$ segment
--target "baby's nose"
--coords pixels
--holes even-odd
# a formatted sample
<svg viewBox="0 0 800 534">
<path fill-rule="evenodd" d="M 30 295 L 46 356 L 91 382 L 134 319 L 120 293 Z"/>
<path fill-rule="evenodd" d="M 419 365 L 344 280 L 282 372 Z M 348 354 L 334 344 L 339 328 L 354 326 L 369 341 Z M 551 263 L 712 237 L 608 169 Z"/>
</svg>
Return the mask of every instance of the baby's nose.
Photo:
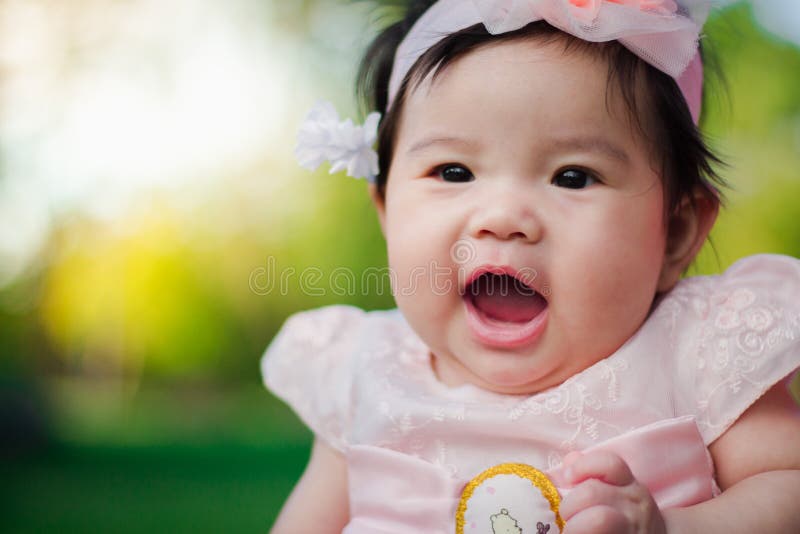
<svg viewBox="0 0 800 534">
<path fill-rule="evenodd" d="M 541 240 L 543 228 L 539 215 L 531 204 L 511 190 L 505 194 L 492 196 L 476 207 L 471 222 L 470 234 L 475 238 L 493 237 L 502 240 L 509 240 L 518 239 L 533 243 Z"/>
</svg>

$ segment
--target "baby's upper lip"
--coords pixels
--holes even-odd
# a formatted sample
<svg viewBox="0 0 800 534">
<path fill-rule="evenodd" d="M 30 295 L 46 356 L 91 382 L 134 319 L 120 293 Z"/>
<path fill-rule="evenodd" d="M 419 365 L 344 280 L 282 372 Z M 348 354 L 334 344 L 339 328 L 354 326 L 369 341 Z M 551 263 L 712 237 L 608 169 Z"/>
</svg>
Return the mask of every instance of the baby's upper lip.
<svg viewBox="0 0 800 534">
<path fill-rule="evenodd" d="M 499 275 L 508 275 L 518 280 L 538 293 L 541 293 L 538 282 L 538 274 L 535 269 L 528 267 L 516 268 L 510 265 L 503 265 L 483 264 L 472 270 L 465 279 L 463 286 L 459 289 L 462 296 L 466 294 L 466 290 L 470 285 L 473 282 L 482 275 L 489 273 Z"/>
</svg>

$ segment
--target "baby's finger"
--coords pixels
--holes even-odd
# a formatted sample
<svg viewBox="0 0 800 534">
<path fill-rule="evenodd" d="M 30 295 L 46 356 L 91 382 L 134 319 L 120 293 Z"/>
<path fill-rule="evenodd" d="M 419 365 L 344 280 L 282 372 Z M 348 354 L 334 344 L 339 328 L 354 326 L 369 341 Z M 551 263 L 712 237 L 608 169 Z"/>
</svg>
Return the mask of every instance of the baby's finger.
<svg viewBox="0 0 800 534">
<path fill-rule="evenodd" d="M 568 522 L 574 517 L 591 508 L 602 506 L 617 508 L 619 503 L 619 492 L 621 491 L 619 487 L 607 484 L 597 479 L 588 479 L 569 492 L 563 499 L 560 505 L 559 512 L 563 519 Z"/>
<path fill-rule="evenodd" d="M 598 451 L 584 454 L 564 470 L 564 476 L 571 485 L 576 485 L 590 478 L 596 478 L 613 485 L 622 486 L 635 482 L 633 475 L 625 461 L 617 455 L 609 452 Z"/>
<path fill-rule="evenodd" d="M 584 510 L 577 514 L 570 520 L 566 524 L 563 534 L 617 534 L 628 531 L 626 520 L 623 515 L 613 508 L 608 506 L 598 506 Z"/>
</svg>

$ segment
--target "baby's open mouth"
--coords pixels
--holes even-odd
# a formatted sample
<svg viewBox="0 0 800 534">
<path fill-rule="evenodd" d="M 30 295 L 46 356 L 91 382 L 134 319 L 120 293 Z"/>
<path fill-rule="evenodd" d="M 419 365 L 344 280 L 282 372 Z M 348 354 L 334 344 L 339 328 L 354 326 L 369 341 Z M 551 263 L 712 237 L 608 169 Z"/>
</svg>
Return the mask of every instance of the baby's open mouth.
<svg viewBox="0 0 800 534">
<path fill-rule="evenodd" d="M 475 308 L 488 318 L 500 321 L 518 323 L 525 323 L 530 321 L 542 312 L 547 305 L 547 301 L 535 290 L 520 280 L 507 274 L 484 273 L 478 277 L 466 287 L 466 297 L 470 299 Z"/>
<path fill-rule="evenodd" d="M 518 278 L 507 272 L 502 268 L 498 268 L 496 272 L 488 271 L 481 273 L 465 286 L 463 297 L 468 325 L 477 340 L 488 346 L 511 349 L 535 343 L 546 327 L 548 302 L 542 295 Z"/>
</svg>

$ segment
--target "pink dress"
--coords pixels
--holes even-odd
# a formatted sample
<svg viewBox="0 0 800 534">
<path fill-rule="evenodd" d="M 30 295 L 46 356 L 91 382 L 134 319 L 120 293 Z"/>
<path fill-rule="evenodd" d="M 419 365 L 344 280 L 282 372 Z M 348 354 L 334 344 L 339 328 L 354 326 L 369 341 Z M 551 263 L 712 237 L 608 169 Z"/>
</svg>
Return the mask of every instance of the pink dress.
<svg viewBox="0 0 800 534">
<path fill-rule="evenodd" d="M 348 467 L 351 519 L 345 533 L 453 533 L 460 493 L 470 479 L 498 463 L 523 463 L 548 473 L 558 468 L 566 452 L 606 448 L 623 456 L 638 479 L 647 485 L 661 508 L 689 505 L 712 497 L 716 490 L 708 447 L 765 391 L 800 367 L 800 259 L 762 254 L 741 260 L 721 275 L 685 279 L 659 301 L 643 326 L 615 353 L 551 389 L 529 396 L 505 396 L 467 385 L 450 388 L 439 382 L 431 368 L 429 351 L 397 310 L 366 312 L 349 306 L 332 306 L 296 314 L 288 319 L 261 361 L 266 386 L 290 405 L 318 437 L 344 454 Z M 465 532 L 493 532 L 468 521 Z M 538 532 L 534 527 L 518 532 Z"/>
</svg>

